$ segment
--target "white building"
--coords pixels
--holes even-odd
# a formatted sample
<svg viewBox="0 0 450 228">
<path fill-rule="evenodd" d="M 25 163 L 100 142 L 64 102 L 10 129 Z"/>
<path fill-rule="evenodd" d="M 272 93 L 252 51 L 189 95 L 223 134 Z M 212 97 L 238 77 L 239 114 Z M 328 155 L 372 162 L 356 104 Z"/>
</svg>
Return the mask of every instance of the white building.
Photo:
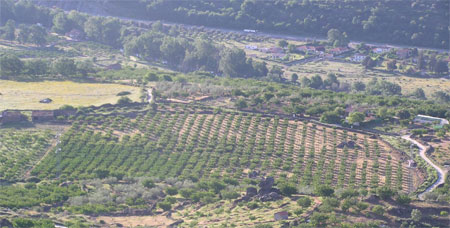
<svg viewBox="0 0 450 228">
<path fill-rule="evenodd" d="M 245 45 L 245 49 L 253 50 L 257 50 L 259 48 L 255 45 Z"/>
<path fill-rule="evenodd" d="M 372 51 L 377 54 L 380 54 L 385 53 L 390 51 L 390 48 L 386 47 L 375 47 L 377 48 L 373 48 Z"/>
<path fill-rule="evenodd" d="M 355 55 L 351 57 L 351 61 L 356 62 L 362 62 L 366 57 L 366 55 L 359 54 L 355 54 Z"/>
<path fill-rule="evenodd" d="M 435 124 L 442 127 L 443 126 L 450 123 L 449 122 L 449 121 L 445 119 L 441 118 L 434 117 L 430 116 L 422 115 L 418 115 L 414 118 L 413 122 L 415 123 L 426 124 Z"/>
</svg>

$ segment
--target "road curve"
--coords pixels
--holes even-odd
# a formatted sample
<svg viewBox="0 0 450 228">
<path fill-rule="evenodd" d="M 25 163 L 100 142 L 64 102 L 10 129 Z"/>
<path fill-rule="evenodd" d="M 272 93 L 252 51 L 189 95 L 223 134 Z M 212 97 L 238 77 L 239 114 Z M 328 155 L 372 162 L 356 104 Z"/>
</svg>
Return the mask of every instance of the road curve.
<svg viewBox="0 0 450 228">
<path fill-rule="evenodd" d="M 429 148 L 427 147 L 415 140 L 410 137 L 412 135 L 403 135 L 402 138 L 409 141 L 414 144 L 418 146 L 420 150 L 419 154 L 422 158 L 423 159 L 437 171 L 438 177 L 438 178 L 435 183 L 434 183 L 430 186 L 423 192 L 418 195 L 418 198 L 422 200 L 425 193 L 430 192 L 436 188 L 438 186 L 444 183 L 445 181 L 445 173 L 440 167 L 436 165 L 426 156 L 426 152 Z"/>
</svg>

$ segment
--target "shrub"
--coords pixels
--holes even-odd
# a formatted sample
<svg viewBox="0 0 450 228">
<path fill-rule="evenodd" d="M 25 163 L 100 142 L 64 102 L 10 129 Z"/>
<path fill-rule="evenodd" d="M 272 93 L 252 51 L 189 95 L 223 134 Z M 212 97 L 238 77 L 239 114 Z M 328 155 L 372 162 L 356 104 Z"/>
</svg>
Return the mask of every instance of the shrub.
<svg viewBox="0 0 450 228">
<path fill-rule="evenodd" d="M 178 194 L 178 191 L 176 187 L 167 187 L 166 189 L 166 193 L 169 195 L 174 195 Z"/>
<path fill-rule="evenodd" d="M 171 209 L 171 205 L 170 202 L 167 202 L 163 201 L 165 202 L 160 202 L 156 205 L 164 211 L 169 211 Z"/>
<path fill-rule="evenodd" d="M 155 187 L 155 182 L 154 184 L 153 180 L 149 179 L 145 179 L 142 183 L 144 187 L 148 188 L 152 188 Z"/>
<path fill-rule="evenodd" d="M 419 222 L 421 220 L 422 216 L 422 215 L 421 211 L 417 209 L 413 209 L 411 212 L 411 219 L 416 222 Z"/>
<path fill-rule="evenodd" d="M 333 195 L 334 191 L 334 189 L 329 186 L 325 185 L 318 185 L 317 187 L 316 185 L 314 192 L 316 195 L 323 196 L 329 196 Z"/>
<path fill-rule="evenodd" d="M 124 96 L 129 95 L 132 93 L 128 91 L 122 91 L 118 93 L 117 96 Z"/>
<path fill-rule="evenodd" d="M 294 214 L 298 216 L 302 214 L 303 212 L 304 211 L 300 208 L 298 208 L 294 210 Z"/>
<path fill-rule="evenodd" d="M 441 210 L 440 215 L 445 217 L 448 216 L 449 212 L 448 214 L 448 211 L 442 211 Z"/>
<path fill-rule="evenodd" d="M 279 186 L 281 193 L 287 196 L 292 196 L 290 195 L 295 194 L 297 193 L 297 189 L 296 187 L 293 183 L 285 182 L 280 184 L 279 185 Z"/>
<path fill-rule="evenodd" d="M 258 203 L 254 202 L 249 202 L 247 205 L 248 208 L 251 209 L 255 209 L 259 207 Z"/>
<path fill-rule="evenodd" d="M 363 202 L 358 202 L 357 204 L 356 202 L 355 209 L 359 212 L 360 212 L 368 208 L 369 205 L 367 203 Z"/>
<path fill-rule="evenodd" d="M 182 189 L 181 188 L 180 193 L 184 198 L 190 198 L 191 196 L 194 192 L 194 190 L 192 189 L 184 188 L 186 189 Z"/>
<path fill-rule="evenodd" d="M 131 99 L 125 96 L 121 97 L 117 102 L 118 105 L 123 105 L 128 104 L 132 102 Z"/>
<path fill-rule="evenodd" d="M 372 208 L 372 212 L 376 214 L 381 216 L 383 215 L 385 211 L 383 207 L 379 205 L 377 205 Z"/>
<path fill-rule="evenodd" d="M 224 199 L 235 199 L 239 197 L 241 195 L 235 191 L 229 190 L 231 191 L 227 191 L 223 190 L 222 192 L 221 190 L 221 194 Z"/>
<path fill-rule="evenodd" d="M 394 194 L 393 190 L 390 189 L 390 188 L 383 186 L 385 187 L 381 187 L 377 188 L 377 196 L 378 196 L 383 199 L 387 199 L 393 196 Z"/>
<path fill-rule="evenodd" d="M 399 194 L 396 199 L 397 203 L 401 204 L 402 205 L 407 205 L 411 202 L 411 198 L 407 195 L 403 194 Z"/>
<path fill-rule="evenodd" d="M 311 199 L 308 197 L 302 197 L 297 200 L 297 204 L 303 208 L 306 208 L 310 206 L 311 204 Z"/>
</svg>

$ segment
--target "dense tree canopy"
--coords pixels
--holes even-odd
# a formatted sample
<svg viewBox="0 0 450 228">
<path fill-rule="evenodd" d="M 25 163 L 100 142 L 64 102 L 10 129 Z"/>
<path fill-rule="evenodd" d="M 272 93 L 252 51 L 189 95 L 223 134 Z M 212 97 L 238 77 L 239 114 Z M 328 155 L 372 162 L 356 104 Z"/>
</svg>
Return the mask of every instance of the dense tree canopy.
<svg viewBox="0 0 450 228">
<path fill-rule="evenodd" d="M 444 48 L 448 48 L 449 40 L 448 30 L 449 2 L 445 0 L 423 0 L 409 1 L 405 0 L 365 1 L 326 1 L 325 5 L 323 1 L 257 1 L 253 0 L 221 1 L 206 0 L 196 1 L 150 0 L 130 2 L 112 1 L 110 1 L 111 8 L 120 9 L 113 12 L 118 15 L 141 17 L 156 20 L 162 19 L 176 22 L 209 26 L 242 29 L 248 28 L 276 32 L 281 32 L 299 34 L 312 34 L 326 37 L 331 29 L 336 29 L 347 34 L 350 39 L 424 46 Z M 338 45 L 346 39 L 332 39 Z M 140 6 L 144 10 L 136 11 L 136 6 Z"/>
</svg>

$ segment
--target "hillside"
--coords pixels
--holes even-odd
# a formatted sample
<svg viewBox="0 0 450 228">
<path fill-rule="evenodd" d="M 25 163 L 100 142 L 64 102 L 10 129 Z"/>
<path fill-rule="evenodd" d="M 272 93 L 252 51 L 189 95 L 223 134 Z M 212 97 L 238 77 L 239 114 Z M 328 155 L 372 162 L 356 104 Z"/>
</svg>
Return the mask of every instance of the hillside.
<svg viewBox="0 0 450 228">
<path fill-rule="evenodd" d="M 334 28 L 346 33 L 349 39 L 368 42 L 388 43 L 439 48 L 447 48 L 449 43 L 448 28 L 449 6 L 446 0 L 423 0 L 411 2 L 406 0 L 368 1 L 353 0 L 349 1 L 254 1 L 212 1 L 208 0 L 196 1 L 157 1 L 153 0 L 141 1 L 129 1 L 125 3 L 121 1 L 105 1 L 53 1 L 46 1 L 41 4 L 49 6 L 55 5 L 67 10 L 73 9 L 96 14 L 122 16 L 141 19 L 158 20 L 165 20 L 178 23 L 237 29 L 255 29 L 266 32 L 292 34 L 326 37 L 329 30 Z"/>
</svg>

